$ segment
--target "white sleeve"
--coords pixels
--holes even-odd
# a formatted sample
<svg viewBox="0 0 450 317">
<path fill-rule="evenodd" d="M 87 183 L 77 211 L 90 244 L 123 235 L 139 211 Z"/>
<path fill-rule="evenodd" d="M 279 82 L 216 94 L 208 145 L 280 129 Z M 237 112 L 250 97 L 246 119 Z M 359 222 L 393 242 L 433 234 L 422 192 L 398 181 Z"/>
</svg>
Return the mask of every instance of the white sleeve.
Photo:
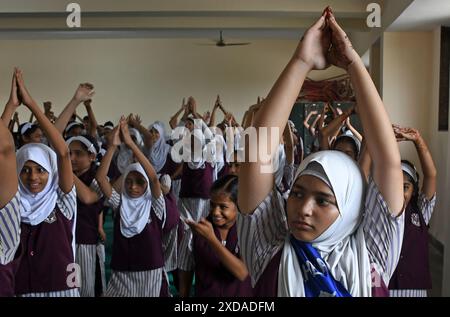
<svg viewBox="0 0 450 317">
<path fill-rule="evenodd" d="M 57 199 L 57 205 L 61 212 L 68 220 L 72 220 L 72 219 L 75 214 L 77 210 L 76 192 L 76 188 L 75 185 L 74 185 L 69 193 L 65 194 L 58 186 L 57 189 L 58 198 Z"/>
<path fill-rule="evenodd" d="M 0 209 L 0 264 L 5 265 L 9 263 L 13 260 L 20 243 L 20 226 L 21 222 L 20 213 L 20 196 L 19 191 L 16 194 L 7 205 Z"/>
<path fill-rule="evenodd" d="M 284 206 L 284 201 L 280 193 L 275 188 L 261 203 L 251 215 L 244 215 L 238 212 L 237 223 L 238 241 L 242 258 L 246 264 L 251 277 L 252 285 L 255 285 L 272 258 L 283 246 L 285 239 L 288 234 L 287 218 Z"/>
<path fill-rule="evenodd" d="M 107 206 L 111 207 L 113 210 L 117 210 L 120 206 L 121 202 L 121 196 L 113 187 L 111 197 L 110 197 L 106 199 L 104 204 Z"/>
</svg>

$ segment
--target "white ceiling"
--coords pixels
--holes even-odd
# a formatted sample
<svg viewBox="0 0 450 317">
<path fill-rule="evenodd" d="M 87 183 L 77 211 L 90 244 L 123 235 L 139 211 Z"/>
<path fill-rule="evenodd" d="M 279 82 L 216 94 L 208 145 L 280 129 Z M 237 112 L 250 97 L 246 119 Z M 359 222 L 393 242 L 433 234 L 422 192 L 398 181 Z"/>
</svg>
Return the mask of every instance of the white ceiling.
<svg viewBox="0 0 450 317">
<path fill-rule="evenodd" d="M 394 22 L 386 31 L 430 31 L 437 27 L 442 25 L 446 26 L 450 26 L 450 0 L 415 0 Z"/>
<path fill-rule="evenodd" d="M 75 0 L 81 7 L 82 29 L 69 29 L 66 25 L 66 5 L 71 1 L 51 0 L 0 0 L 0 39 L 55 39 L 88 38 L 194 38 L 206 40 L 218 39 L 219 30 L 223 30 L 226 41 L 261 39 L 299 39 L 303 33 L 317 18 L 327 5 L 331 5 L 338 20 L 349 35 L 357 51 L 363 54 L 384 31 L 429 30 L 439 25 L 446 24 L 450 25 L 450 0 L 268 0 L 98 0 Z M 374 2 L 380 4 L 382 9 L 382 28 L 368 28 L 366 24 L 367 5 Z"/>
</svg>

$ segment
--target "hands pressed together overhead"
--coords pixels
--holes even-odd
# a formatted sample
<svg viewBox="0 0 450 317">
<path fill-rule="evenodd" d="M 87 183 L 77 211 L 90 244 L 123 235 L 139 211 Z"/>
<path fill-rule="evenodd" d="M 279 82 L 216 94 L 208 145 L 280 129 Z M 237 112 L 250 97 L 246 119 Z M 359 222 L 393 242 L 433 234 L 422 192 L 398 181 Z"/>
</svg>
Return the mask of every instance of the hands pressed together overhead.
<svg viewBox="0 0 450 317">
<path fill-rule="evenodd" d="M 415 142 L 420 138 L 420 134 L 418 130 L 413 128 L 403 127 L 402 127 L 398 125 L 394 124 L 392 125 L 394 132 L 395 136 L 398 142 L 403 141 L 410 141 Z"/>
<path fill-rule="evenodd" d="M 311 70 L 321 70 L 333 65 L 347 70 L 350 65 L 360 58 L 353 48 L 351 43 L 343 29 L 338 25 L 330 7 L 327 7 L 320 18 L 307 30 L 298 46 L 294 57 L 307 66 Z"/>
<path fill-rule="evenodd" d="M 80 84 L 75 93 L 74 98 L 78 103 L 85 102 L 87 102 L 90 106 L 90 101 L 92 97 L 93 97 L 95 93 L 93 84 L 88 83 L 84 83 Z"/>
</svg>

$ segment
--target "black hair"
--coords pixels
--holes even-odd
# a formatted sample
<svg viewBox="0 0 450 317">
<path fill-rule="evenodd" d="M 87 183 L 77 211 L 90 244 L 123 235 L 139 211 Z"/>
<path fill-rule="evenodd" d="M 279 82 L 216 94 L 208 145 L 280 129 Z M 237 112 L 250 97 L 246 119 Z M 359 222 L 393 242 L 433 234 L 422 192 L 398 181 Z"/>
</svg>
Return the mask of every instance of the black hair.
<svg viewBox="0 0 450 317">
<path fill-rule="evenodd" d="M 229 195 L 231 200 L 237 207 L 238 189 L 238 177 L 234 175 L 227 175 L 221 178 L 220 178 L 214 182 L 210 190 L 210 194 L 223 192 Z"/>
<path fill-rule="evenodd" d="M 23 136 L 24 136 L 28 137 L 38 129 L 40 129 L 40 127 L 36 124 L 31 124 L 30 128 L 26 130 L 24 134 L 21 133 L 22 128 L 27 124 L 30 124 L 27 122 L 25 123 L 24 123 L 19 126 L 19 130 L 18 132 Z"/>
<path fill-rule="evenodd" d="M 21 147 L 25 144 L 24 139 L 24 137 L 30 138 L 31 134 L 35 132 L 36 130 L 40 129 L 39 125 L 35 124 L 32 124 L 30 128 L 25 131 L 26 132 L 22 134 L 21 131 L 23 127 L 27 124 L 30 124 L 27 122 L 20 125 L 17 133 L 18 139 L 18 143 L 19 147 Z"/>
<path fill-rule="evenodd" d="M 93 144 L 94 147 L 97 153 L 96 158 L 96 160 L 92 163 L 100 162 L 102 158 L 102 156 L 100 152 L 100 148 L 98 144 L 96 139 L 92 136 L 87 134 L 84 134 L 79 136 L 83 137 Z M 90 153 L 92 153 L 88 151 L 88 148 L 84 143 L 80 142 L 80 143 L 82 147 L 86 152 Z M 68 139 L 70 139 L 69 137 Z"/>
<path fill-rule="evenodd" d="M 89 116 L 84 116 L 83 118 L 83 122 L 85 120 L 89 120 Z"/>
<path fill-rule="evenodd" d="M 403 171 L 402 172 L 404 176 L 405 174 L 407 178 L 410 183 L 413 184 L 413 193 L 407 206 L 403 206 L 407 209 L 409 208 L 411 210 L 416 212 L 420 212 L 420 210 L 418 206 L 419 186 L 419 174 L 416 169 L 413 163 L 407 160 L 401 160 L 402 163 L 407 165 L 411 167 L 415 172 L 417 178 L 417 182 L 414 181 L 413 177 L 412 177 L 407 173 Z"/>
<path fill-rule="evenodd" d="M 414 188 L 413 197 L 417 197 L 418 196 L 420 180 L 420 176 L 416 169 L 415 165 L 411 162 L 407 160 L 401 160 L 401 163 L 408 165 L 411 169 L 415 171 L 415 174 L 417 178 L 417 182 L 415 181 L 414 180 L 412 176 L 407 173 L 403 171 L 403 174 L 407 176 L 408 181 L 412 184 Z"/>
<path fill-rule="evenodd" d="M 65 133 L 66 134 L 67 134 L 72 130 L 75 128 L 80 127 L 82 129 L 84 129 L 84 124 L 80 122 L 76 122 L 76 125 L 74 125 L 67 130 L 64 131 Z M 68 125 L 74 122 L 76 121 L 73 121 L 68 124 Z M 67 125 L 66 128 L 67 129 Z"/>
<path fill-rule="evenodd" d="M 357 160 L 359 156 L 359 151 L 357 145 L 355 141 L 352 137 L 348 136 L 343 136 L 336 138 L 333 144 L 332 148 L 335 149 L 338 144 L 341 143 L 347 142 L 347 143 L 351 144 L 353 150 L 355 154 L 355 159 Z"/>
<path fill-rule="evenodd" d="M 113 122 L 109 121 L 105 122 L 103 126 L 106 127 L 104 126 L 109 126 L 114 127 L 114 126 Z"/>
</svg>

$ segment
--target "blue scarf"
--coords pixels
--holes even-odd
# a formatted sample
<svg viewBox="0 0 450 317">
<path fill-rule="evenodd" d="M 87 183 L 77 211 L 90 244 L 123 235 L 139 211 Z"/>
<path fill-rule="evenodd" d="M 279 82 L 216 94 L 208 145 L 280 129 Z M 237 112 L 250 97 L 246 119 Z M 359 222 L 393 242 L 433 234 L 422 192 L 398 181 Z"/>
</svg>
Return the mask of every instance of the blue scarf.
<svg viewBox="0 0 450 317">
<path fill-rule="evenodd" d="M 291 236 L 290 241 L 298 258 L 304 281 L 305 297 L 318 297 L 322 296 L 335 297 L 351 297 L 348 291 L 337 281 L 334 278 L 331 274 L 325 262 L 322 258 L 317 250 L 309 243 L 302 242 Z"/>
</svg>

